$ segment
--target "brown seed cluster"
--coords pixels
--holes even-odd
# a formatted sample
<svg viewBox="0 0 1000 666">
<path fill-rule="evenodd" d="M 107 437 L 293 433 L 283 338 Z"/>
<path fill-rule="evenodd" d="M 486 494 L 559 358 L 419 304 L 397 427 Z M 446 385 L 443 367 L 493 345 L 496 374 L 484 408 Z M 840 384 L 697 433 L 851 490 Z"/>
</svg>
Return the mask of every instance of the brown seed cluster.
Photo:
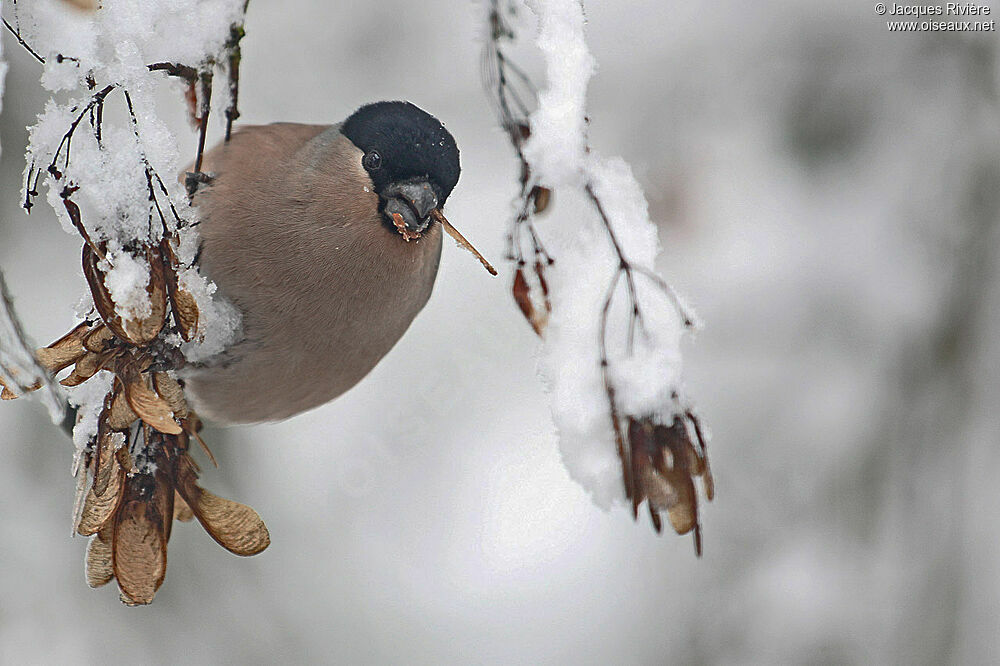
<svg viewBox="0 0 1000 666">
<path fill-rule="evenodd" d="M 697 418 L 689 412 L 682 416 L 675 416 L 668 427 L 653 417 L 627 418 L 627 437 L 619 441 L 627 499 L 631 500 L 633 517 L 637 518 L 639 505 L 645 500 L 655 529 L 659 533 L 662 528 L 660 512 L 666 510 L 671 527 L 679 534 L 694 533 L 696 553 L 700 556 L 702 552 L 698 497 L 694 480 L 701 477 L 707 501 L 714 498 L 714 483 L 707 456 L 707 450 Z M 689 423 L 695 434 L 699 445 L 696 449 L 689 431 Z"/>
<path fill-rule="evenodd" d="M 83 265 L 100 321 L 85 321 L 57 341 L 35 353 L 40 364 L 53 375 L 71 369 L 59 382 L 66 386 L 77 386 L 104 370 L 115 376 L 99 415 L 97 431 L 82 456 L 91 483 L 78 503 L 76 532 L 92 537 L 87 554 L 87 582 L 95 588 L 116 578 L 124 602 L 130 605 L 150 604 L 166 573 L 166 550 L 173 521 L 196 518 L 217 543 L 237 555 L 256 555 L 269 545 L 269 533 L 257 513 L 250 507 L 216 496 L 197 485 L 198 467 L 188 452 L 192 438 L 211 455 L 198 433 L 202 424 L 186 402 L 182 385 L 169 373 L 183 362 L 176 349 L 162 339 L 167 332 L 176 331 L 185 341 L 195 338 L 199 313 L 194 297 L 177 285 L 178 263 L 169 240 L 137 250 L 150 264 L 146 290 L 151 302 L 151 314 L 139 319 L 122 316 L 108 291 L 101 265 L 102 245 L 84 244 Z M 2 397 L 9 400 L 18 396 L 4 385 Z"/>
</svg>

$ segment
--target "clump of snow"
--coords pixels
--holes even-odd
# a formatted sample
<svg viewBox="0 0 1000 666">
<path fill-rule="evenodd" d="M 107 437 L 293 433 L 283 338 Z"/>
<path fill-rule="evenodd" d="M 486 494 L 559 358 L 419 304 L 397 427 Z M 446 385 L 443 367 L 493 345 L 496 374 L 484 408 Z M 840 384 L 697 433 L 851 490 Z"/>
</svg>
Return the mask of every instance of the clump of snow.
<svg viewBox="0 0 1000 666">
<path fill-rule="evenodd" d="M 145 259 L 133 257 L 129 252 L 119 251 L 108 254 L 108 260 L 98 262 L 98 267 L 107 273 L 104 282 L 112 299 L 115 303 L 117 312 L 124 317 L 130 319 L 139 319 L 149 316 L 153 310 L 146 286 L 149 274 L 149 263 Z"/>
<path fill-rule="evenodd" d="M 617 408 L 622 415 L 669 415 L 680 383 L 683 319 L 670 293 L 663 289 L 655 276 L 655 260 L 659 250 L 656 228 L 649 219 L 647 201 L 628 164 L 619 158 L 605 158 L 588 148 L 586 110 L 587 84 L 597 66 L 586 45 L 584 12 L 580 0 L 550 0 L 529 3 L 538 18 L 537 44 L 545 58 L 548 87 L 539 94 L 539 108 L 530 116 L 531 134 L 523 150 L 535 180 L 544 186 L 583 189 L 589 186 L 600 200 L 623 254 L 632 266 L 636 296 L 643 318 L 630 335 L 631 296 L 625 276 L 619 276 L 605 330 L 609 381 L 614 389 Z M 545 335 L 539 370 L 551 394 L 553 417 L 559 431 L 562 457 L 569 472 L 591 495 L 596 504 L 604 508 L 624 499 L 620 461 L 616 453 L 608 398 L 601 369 L 601 312 L 621 262 L 596 210 L 583 215 L 553 215 L 544 222 L 546 248 L 557 260 L 546 272 L 551 292 L 552 313 Z"/>
<path fill-rule="evenodd" d="M 585 21 L 582 3 L 574 0 L 559 0 L 552 2 L 546 1 L 528 3 L 538 16 L 539 28 L 536 43 L 545 57 L 548 87 L 539 94 L 539 107 L 530 117 L 532 137 L 524 147 L 524 155 L 537 175 L 544 176 L 545 185 L 553 188 L 578 185 L 584 176 L 584 166 L 587 146 L 586 107 L 587 84 L 595 69 L 595 62 L 587 47 L 584 32 Z"/>
<path fill-rule="evenodd" d="M 178 274 L 178 285 L 192 294 L 200 305 L 199 321 L 197 339 L 181 345 L 181 350 L 189 362 L 195 363 L 204 361 L 221 352 L 238 339 L 241 333 L 241 317 L 239 311 L 227 300 L 216 293 L 216 285 L 202 276 L 195 269 L 186 269 Z"/>
<path fill-rule="evenodd" d="M 73 443 L 78 455 L 86 450 L 91 440 L 96 436 L 98 428 L 98 419 L 103 407 L 105 397 L 112 387 L 113 378 L 112 374 L 106 371 L 101 371 L 89 380 L 69 390 L 68 395 L 69 403 L 77 408 L 77 421 L 73 433 Z"/>
</svg>

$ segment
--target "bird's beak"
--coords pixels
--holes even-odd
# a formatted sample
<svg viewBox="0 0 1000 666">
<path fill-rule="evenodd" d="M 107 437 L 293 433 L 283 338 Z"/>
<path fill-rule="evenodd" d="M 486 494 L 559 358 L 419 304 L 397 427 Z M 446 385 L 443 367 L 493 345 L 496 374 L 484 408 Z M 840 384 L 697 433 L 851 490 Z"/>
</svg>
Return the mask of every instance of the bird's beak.
<svg viewBox="0 0 1000 666">
<path fill-rule="evenodd" d="M 407 230 L 412 233 L 419 234 L 426 230 L 432 220 L 430 214 L 438 205 L 438 198 L 430 184 L 425 181 L 417 181 L 390 185 L 383 190 L 382 196 L 385 200 L 384 211 L 389 218 L 395 220 L 397 214 L 401 216 Z"/>
<path fill-rule="evenodd" d="M 489 273 L 497 276 L 497 271 L 447 219 L 438 207 L 438 199 L 432 187 L 425 181 L 417 181 L 387 186 L 381 195 L 385 199 L 384 210 L 405 241 L 419 239 L 422 232 L 426 230 L 432 220 L 438 221 L 446 233 L 454 238 L 459 245 L 476 256 Z"/>
</svg>

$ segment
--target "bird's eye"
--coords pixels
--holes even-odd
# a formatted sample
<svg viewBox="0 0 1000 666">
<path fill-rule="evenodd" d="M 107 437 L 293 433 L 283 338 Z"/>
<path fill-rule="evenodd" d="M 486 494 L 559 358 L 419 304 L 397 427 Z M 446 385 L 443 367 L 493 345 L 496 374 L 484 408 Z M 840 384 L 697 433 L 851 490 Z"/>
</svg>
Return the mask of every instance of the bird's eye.
<svg viewBox="0 0 1000 666">
<path fill-rule="evenodd" d="M 370 171 L 378 170 L 382 164 L 382 159 L 380 153 L 374 150 L 371 150 L 365 154 L 362 161 L 364 168 Z"/>
</svg>

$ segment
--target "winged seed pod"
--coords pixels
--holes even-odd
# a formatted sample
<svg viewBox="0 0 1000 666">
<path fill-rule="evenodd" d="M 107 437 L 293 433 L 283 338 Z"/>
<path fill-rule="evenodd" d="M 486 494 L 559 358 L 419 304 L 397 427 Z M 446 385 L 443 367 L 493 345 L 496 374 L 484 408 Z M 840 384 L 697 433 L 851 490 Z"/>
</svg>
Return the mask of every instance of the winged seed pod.
<svg viewBox="0 0 1000 666">
<path fill-rule="evenodd" d="M 219 497 L 201 488 L 195 483 L 197 476 L 189 458 L 185 457 L 179 461 L 177 476 L 177 490 L 195 516 L 212 538 L 225 548 L 236 555 L 247 556 L 254 555 L 266 549 L 270 543 L 268 530 L 256 511 L 245 505 Z"/>
<path fill-rule="evenodd" d="M 113 525 L 108 525 L 95 534 L 89 543 L 86 558 L 86 574 L 87 582 L 90 587 L 95 588 L 105 585 L 114 578 L 114 573 L 112 561 L 113 555 L 112 549 L 113 533 Z"/>
<path fill-rule="evenodd" d="M 544 269 L 542 261 L 536 261 L 533 266 L 534 270 L 535 280 L 538 284 L 538 289 L 541 293 L 541 307 L 536 306 L 537 297 L 536 292 L 529 284 L 524 271 L 523 265 L 518 266 L 512 286 L 512 295 L 523 315 L 538 336 L 542 336 L 551 313 L 551 302 L 549 296 L 548 286 L 544 276 Z"/>
<path fill-rule="evenodd" d="M 179 286 L 177 275 L 180 263 L 173 249 L 170 238 L 165 237 L 160 244 L 160 251 L 163 258 L 163 269 L 172 312 L 177 329 L 184 341 L 191 341 L 197 334 L 200 313 L 193 295 Z"/>
<path fill-rule="evenodd" d="M 167 292 L 162 262 L 157 251 L 150 247 L 145 252 L 150 268 L 146 291 L 150 301 L 151 313 L 142 319 L 124 318 L 117 310 L 116 305 L 106 285 L 106 274 L 99 265 L 100 259 L 90 244 L 84 244 L 82 260 L 83 271 L 90 287 L 96 309 L 104 322 L 120 340 L 139 346 L 144 346 L 155 340 L 166 321 Z M 103 244 L 99 248 L 104 251 Z"/>
<path fill-rule="evenodd" d="M 633 516 L 637 517 L 639 506 L 646 500 L 651 520 L 658 533 L 662 528 L 660 512 L 666 511 L 672 527 L 679 535 L 694 531 L 696 553 L 700 556 L 702 551 L 697 492 L 693 479 L 701 477 L 707 501 L 714 498 L 714 483 L 708 461 L 705 443 L 694 415 L 688 412 L 681 416 L 674 416 L 670 426 L 665 426 L 653 417 L 629 417 L 627 421 L 627 450 L 624 454 L 623 467 L 627 497 L 631 500 Z M 688 429 L 688 421 L 695 430 L 700 450 L 694 447 Z"/>
<path fill-rule="evenodd" d="M 159 470 L 155 476 L 139 475 L 132 477 L 126 485 L 125 494 L 121 508 L 116 512 L 112 544 L 112 563 L 114 576 L 120 587 L 122 601 L 128 605 L 149 604 L 165 578 L 167 559 L 167 528 L 173 517 L 173 488 L 165 488 L 159 481 L 162 474 Z"/>
</svg>

